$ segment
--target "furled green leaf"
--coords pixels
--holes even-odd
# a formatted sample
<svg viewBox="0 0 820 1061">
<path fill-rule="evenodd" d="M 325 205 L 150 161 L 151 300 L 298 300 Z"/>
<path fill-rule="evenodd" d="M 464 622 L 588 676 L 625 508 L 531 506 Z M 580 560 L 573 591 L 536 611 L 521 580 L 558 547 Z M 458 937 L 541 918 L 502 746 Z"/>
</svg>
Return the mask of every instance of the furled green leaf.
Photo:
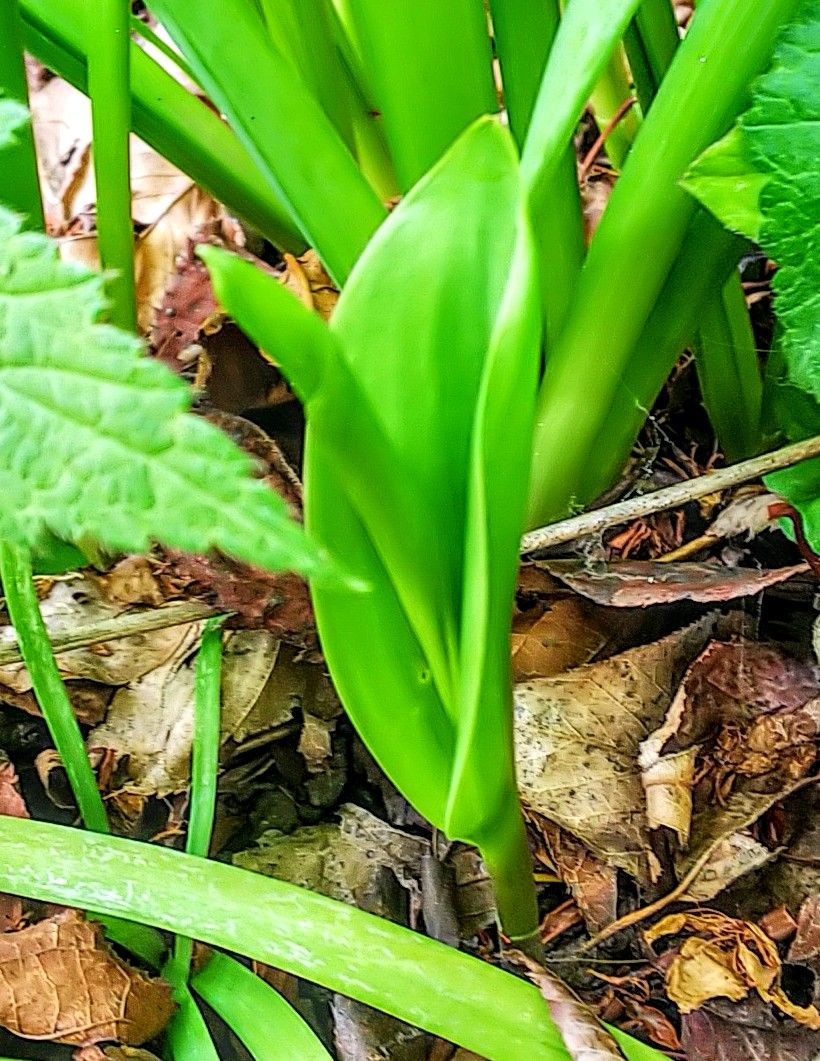
<svg viewBox="0 0 820 1061">
<path fill-rule="evenodd" d="M 762 219 L 760 199 L 763 189 L 770 179 L 769 175 L 758 171 L 754 166 L 744 132 L 736 125 L 728 134 L 705 150 L 689 170 L 680 183 L 728 228 L 741 234 L 754 241 L 759 241 Z"/>
<path fill-rule="evenodd" d="M 325 564 L 288 516 L 283 501 L 252 473 L 251 459 L 204 419 L 189 414 L 190 393 L 186 385 L 158 363 L 142 357 L 138 339 L 97 322 L 104 307 L 103 277 L 84 268 L 59 261 L 55 244 L 42 234 L 20 232 L 16 216 L 0 211 L 0 538 L 32 546 L 45 543 L 46 531 L 71 542 L 96 541 L 114 550 L 144 551 L 154 539 L 184 550 L 199 552 L 215 547 L 246 561 L 271 569 L 294 568 L 310 574 L 320 571 Z"/>
<path fill-rule="evenodd" d="M 268 35 L 263 18 L 254 0 L 223 0 L 209 7 L 208 17 L 203 19 L 200 0 L 153 0 L 152 8 L 183 53 L 202 84 L 225 115 L 272 188 L 280 196 L 337 283 L 342 284 L 367 241 L 386 215 L 385 209 L 359 169 L 344 142 L 291 63 L 284 59 Z M 224 48 L 226 39 L 240 42 L 235 48 Z"/>
</svg>

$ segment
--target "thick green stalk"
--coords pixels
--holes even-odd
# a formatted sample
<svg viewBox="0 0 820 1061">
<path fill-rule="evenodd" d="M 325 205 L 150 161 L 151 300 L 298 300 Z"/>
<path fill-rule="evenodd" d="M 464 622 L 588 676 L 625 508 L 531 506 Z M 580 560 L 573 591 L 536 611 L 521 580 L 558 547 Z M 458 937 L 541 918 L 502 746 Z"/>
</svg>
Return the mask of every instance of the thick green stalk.
<svg viewBox="0 0 820 1061">
<path fill-rule="evenodd" d="M 490 5 L 496 53 L 501 69 L 505 105 L 511 130 L 520 149 L 523 147 L 551 46 L 556 34 L 560 18 L 559 0 L 491 0 Z"/>
<path fill-rule="evenodd" d="M 292 62 L 325 111 L 349 149 L 354 150 L 353 123 L 347 82 L 344 76 L 340 57 L 333 37 L 331 15 L 329 8 L 330 0 L 314 0 L 306 5 L 303 0 L 261 0 L 261 5 L 268 31 L 278 51 Z"/>
<path fill-rule="evenodd" d="M 277 247 L 299 254 L 307 244 L 281 197 L 270 186 L 238 138 L 210 108 L 188 92 L 133 42 L 131 46 L 131 78 L 134 131 L 155 149 L 189 175 L 233 211 L 267 236 Z M 24 44 L 38 59 L 83 92 L 87 92 L 87 4 L 82 0 L 22 0 L 20 7 L 24 19 Z"/>
<path fill-rule="evenodd" d="M 407 191 L 438 159 L 463 130 L 478 116 L 498 110 L 492 74 L 491 50 L 482 0 L 451 0 L 446 5 L 439 0 L 417 0 L 413 3 L 386 3 L 382 0 L 336 0 L 337 11 L 360 57 L 368 83 L 366 88 L 383 118 L 386 137 L 393 157 L 401 191 Z"/>
<path fill-rule="evenodd" d="M 130 0 L 99 0 L 88 8 L 88 89 L 92 107 L 93 151 L 97 206 L 97 239 L 102 268 L 110 273 L 107 285 L 110 297 L 109 320 L 125 330 L 136 331 L 136 304 L 133 225 L 131 213 L 130 166 L 129 142 L 131 123 L 130 68 Z"/>
<path fill-rule="evenodd" d="M 530 853 L 524 823 L 520 810 L 517 805 L 514 810 L 497 821 L 487 834 L 489 838 L 481 847 L 481 853 L 493 883 L 500 924 L 504 932 L 516 945 L 523 946 L 537 956 L 537 948 L 540 944 L 538 933 L 538 908 L 533 875 L 532 857 Z"/>
<path fill-rule="evenodd" d="M 725 455 L 732 462 L 752 455 L 760 449 L 761 441 L 762 381 L 754 336 L 739 275 L 735 272 L 726 283 L 721 292 L 717 292 L 704 304 L 698 335 L 694 345 L 696 366 L 703 400 Z"/>
<path fill-rule="evenodd" d="M 40 610 L 32 578 L 31 557 L 26 548 L 3 542 L 0 546 L 0 570 L 7 609 L 15 630 L 36 698 L 66 772 L 81 815 L 87 828 L 97 832 L 108 832 L 107 815 L 87 755 L 84 741 L 71 704 L 59 672 Z"/>
<path fill-rule="evenodd" d="M 738 272 L 734 272 L 721 288 L 706 292 L 702 301 L 702 327 L 692 341 L 703 399 L 725 454 L 735 460 L 753 454 L 759 448 L 762 393 L 762 382 L 753 333 Z M 654 96 L 681 42 L 669 0 L 645 0 L 636 15 L 634 27 L 650 68 L 650 101 Z"/>
<path fill-rule="evenodd" d="M 743 0 L 704 0 L 647 116 L 588 253 L 568 321 L 548 360 L 539 402 L 528 525 L 539 526 L 564 514 L 584 477 L 605 412 L 611 405 L 635 346 L 677 254 L 696 205 L 678 185 L 681 176 L 701 150 L 724 132 L 743 105 L 749 83 L 769 59 L 777 31 L 797 7 L 798 0 L 772 0 L 751 10 Z"/>
<path fill-rule="evenodd" d="M 637 437 L 681 351 L 693 342 L 702 316 L 702 307 L 731 280 L 736 279 L 736 265 L 745 241 L 726 230 L 706 211 L 699 211 L 687 234 L 680 252 L 641 335 L 606 416 L 602 417 L 597 437 L 591 451 L 596 458 L 589 461 L 572 499 L 572 506 L 589 504 L 614 482 L 627 460 Z"/>
<path fill-rule="evenodd" d="M 42 229 L 44 224 L 37 169 L 32 127 L 28 124 L 16 131 L 13 142 L 0 149 L 0 202 L 23 215 L 27 228 Z M 28 96 L 23 56 L 22 29 L 17 0 L 4 0 L 0 5 L 0 97 L 15 100 L 24 106 L 28 107 Z"/>
</svg>

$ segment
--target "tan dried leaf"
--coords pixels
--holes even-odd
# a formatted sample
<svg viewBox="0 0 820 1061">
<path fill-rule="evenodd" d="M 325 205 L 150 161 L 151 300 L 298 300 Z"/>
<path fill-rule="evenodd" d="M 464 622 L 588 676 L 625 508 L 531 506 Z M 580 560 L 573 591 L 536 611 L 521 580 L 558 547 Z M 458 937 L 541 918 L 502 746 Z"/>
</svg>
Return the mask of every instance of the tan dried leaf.
<svg viewBox="0 0 820 1061">
<path fill-rule="evenodd" d="M 671 914 L 644 932 L 644 937 L 649 944 L 665 936 L 687 932 L 699 933 L 686 939 L 672 959 L 666 974 L 666 985 L 669 996 L 685 1014 L 699 1008 L 708 1000 L 720 997 L 740 1000 L 753 990 L 763 999 L 800 1023 L 814 1030 L 820 1030 L 820 1013 L 814 1006 L 800 1007 L 791 1001 L 780 986 L 781 963 L 776 944 L 757 926 L 715 911 Z"/>
<path fill-rule="evenodd" d="M 550 1013 L 563 1038 L 565 1046 L 573 1061 L 623 1061 L 623 1055 L 614 1039 L 605 1029 L 588 1006 L 575 996 L 568 986 L 538 963 L 519 950 L 506 950 L 503 956 L 525 972 L 529 980 L 539 989 L 549 1008 Z"/>
<path fill-rule="evenodd" d="M 284 259 L 287 267 L 281 282 L 290 290 L 310 309 L 315 309 L 324 320 L 328 321 L 339 298 L 339 292 L 333 284 L 315 252 L 311 249 L 298 258 L 286 253 Z"/>
<path fill-rule="evenodd" d="M 170 985 L 159 979 L 150 978 L 123 963 L 108 948 L 99 925 L 87 922 L 79 911 L 65 910 L 30 927 L 0 935 L 0 1023 L 15 1034 L 27 1039 L 46 1040 L 85 1045 L 112 1039 L 136 1046 L 155 1037 L 161 1031 L 174 1011 Z"/>
<path fill-rule="evenodd" d="M 637 758 L 639 746 L 662 722 L 685 667 L 704 645 L 716 623 L 713 617 L 706 617 L 691 626 L 654 643 L 575 670 L 563 676 L 517 684 L 516 690 L 515 737 L 520 790 L 527 805 L 577 836 L 595 855 L 612 865 L 620 867 L 646 883 L 652 876 L 643 790 Z"/>
</svg>

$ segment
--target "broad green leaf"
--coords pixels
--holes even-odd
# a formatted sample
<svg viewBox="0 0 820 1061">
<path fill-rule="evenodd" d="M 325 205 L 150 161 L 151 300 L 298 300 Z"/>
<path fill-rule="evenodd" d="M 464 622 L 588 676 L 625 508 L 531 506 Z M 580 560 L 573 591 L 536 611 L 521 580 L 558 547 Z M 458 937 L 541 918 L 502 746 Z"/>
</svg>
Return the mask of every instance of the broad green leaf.
<svg viewBox="0 0 820 1061">
<path fill-rule="evenodd" d="M 546 1007 L 536 988 L 500 969 L 356 908 L 258 874 L 159 847 L 34 821 L 0 817 L 0 888 L 11 893 L 121 916 L 193 938 L 267 963 L 364 1002 L 497 1061 L 569 1061 Z"/>
<path fill-rule="evenodd" d="M 134 131 L 160 153 L 185 172 L 238 215 L 256 227 L 277 246 L 298 254 L 307 246 L 290 212 L 236 135 L 206 103 L 190 93 L 134 42 L 131 47 L 131 76 Z M 87 89 L 88 6 L 85 0 L 21 0 L 26 48 L 43 63 L 85 93 Z"/>
<path fill-rule="evenodd" d="M 172 1061 L 221 1061 L 203 1016 L 187 984 L 176 989 L 174 997 L 178 1007 L 166 1029 L 165 1036 L 171 1055 Z"/>
<path fill-rule="evenodd" d="M 255 1061 L 329 1061 L 330 1055 L 310 1027 L 279 993 L 248 968 L 220 953 L 214 953 L 204 968 L 194 978 L 191 985 L 220 1015 L 248 1049 Z"/>
<path fill-rule="evenodd" d="M 738 125 L 720 140 L 706 149 L 685 174 L 681 184 L 728 228 L 741 234 L 754 241 L 759 241 L 762 218 L 760 202 L 761 194 L 770 178 L 768 174 L 760 172 L 754 166 L 744 132 Z"/>
<path fill-rule="evenodd" d="M 433 165 L 464 130 L 479 116 L 499 110 L 492 73 L 492 55 L 483 0 L 416 0 L 412 3 L 386 3 L 382 0 L 334 0 L 341 19 L 356 48 L 372 101 L 381 115 L 402 192 L 407 190 Z"/>
<path fill-rule="evenodd" d="M 97 321 L 104 306 L 103 277 L 81 267 L 60 262 L 54 242 L 36 233 L 20 233 L 17 218 L 0 210 L 0 498 L 0 537 L 30 547 L 44 542 L 46 531 L 75 544 L 89 538 L 115 550 L 141 551 L 156 540 L 187 551 L 200 552 L 214 547 L 245 561 L 272 569 L 291 568 L 315 575 L 325 564 L 287 514 L 284 502 L 261 481 L 253 477 L 251 459 L 204 419 L 189 414 L 189 388 L 158 363 L 142 357 L 139 341 Z"/>
<path fill-rule="evenodd" d="M 781 37 L 771 69 L 755 84 L 751 108 L 742 116 L 741 125 L 755 168 L 771 176 L 761 195 L 762 222 L 759 241 L 779 266 L 774 282 L 777 316 L 782 327 L 784 351 L 789 377 L 793 383 L 820 399 L 820 253 L 820 167 L 820 7 L 812 0 L 804 0 L 798 15 Z"/>
<path fill-rule="evenodd" d="M 0 151 L 17 143 L 16 133 L 23 128 L 29 120 L 29 114 L 25 106 L 16 100 L 0 97 Z M 0 195 L 3 190 L 3 185 L 0 185 Z"/>
<path fill-rule="evenodd" d="M 151 6 L 193 68 L 201 84 L 230 121 L 234 130 L 339 285 L 343 284 L 360 253 L 385 216 L 385 208 L 358 169 L 354 159 L 331 122 L 292 65 L 273 45 L 254 0 L 220 0 L 203 19 L 199 0 L 154 0 Z M 225 40 L 239 41 L 236 47 L 224 48 Z"/>
<path fill-rule="evenodd" d="M 511 129 L 519 146 L 523 146 L 549 53 L 560 19 L 560 8 L 558 0 L 490 0 L 494 41 L 503 79 L 504 100 Z"/>
</svg>

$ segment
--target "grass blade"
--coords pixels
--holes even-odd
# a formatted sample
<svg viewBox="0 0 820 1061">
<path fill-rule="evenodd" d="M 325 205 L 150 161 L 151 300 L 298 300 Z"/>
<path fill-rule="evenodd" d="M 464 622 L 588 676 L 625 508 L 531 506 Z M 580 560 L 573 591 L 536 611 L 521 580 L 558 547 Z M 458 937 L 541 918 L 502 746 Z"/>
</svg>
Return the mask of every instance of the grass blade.
<svg viewBox="0 0 820 1061">
<path fill-rule="evenodd" d="M 793 13 L 799 0 L 774 0 L 764 8 L 751 10 L 742 0 L 705 0 L 701 5 L 646 118 L 587 255 L 573 305 L 559 342 L 548 358 L 540 395 L 533 483 L 531 488 L 530 525 L 541 525 L 564 514 L 584 478 L 603 417 L 612 404 L 626 366 L 677 255 L 694 211 L 678 181 L 701 150 L 724 132 L 742 105 L 750 81 L 768 61 L 779 26 Z M 612 277 L 630 276 L 628 291 Z"/>
<path fill-rule="evenodd" d="M 244 965 L 216 952 L 201 971 L 193 978 L 192 987 L 229 1025 L 257 1061 L 329 1061 L 330 1055 L 310 1027 L 279 993 Z"/>
<path fill-rule="evenodd" d="M 92 107 L 93 153 L 96 193 L 98 245 L 102 270 L 109 271 L 107 285 L 110 297 L 108 317 L 112 324 L 130 331 L 137 331 L 133 227 L 131 209 L 129 138 L 131 126 L 130 65 L 130 2 L 126 0 L 100 0 L 88 13 L 89 24 L 88 89 Z"/>
<path fill-rule="evenodd" d="M 86 828 L 101 832 L 108 832 L 108 819 L 87 755 L 83 738 L 58 669 L 40 610 L 32 578 L 30 555 L 27 550 L 9 543 L 0 543 L 0 571 L 7 608 L 18 638 L 20 649 L 29 672 L 36 698 L 66 772 Z"/>
<path fill-rule="evenodd" d="M 381 112 L 401 191 L 406 191 L 437 161 L 458 135 L 480 115 L 498 110 L 492 75 L 491 50 L 482 0 L 424 0 L 387 4 L 382 0 L 336 0 L 342 21 L 360 56 L 373 104 Z"/>
<path fill-rule="evenodd" d="M 0 818 L 0 888 L 16 894 L 99 910 L 186 935 L 279 967 L 369 1004 L 499 1061 L 520 1061 L 521 1057 L 568 1059 L 539 993 L 530 985 L 466 955 L 362 911 L 271 878 L 163 848 L 34 821 Z"/>
<path fill-rule="evenodd" d="M 327 116 L 291 65 L 270 42 L 263 20 L 252 0 L 224 0 L 210 11 L 208 19 L 202 19 L 199 0 L 155 0 L 152 7 L 216 104 L 226 116 L 273 189 L 287 207 L 337 283 L 341 286 L 368 241 L 387 213 Z M 241 40 L 242 48 L 224 49 L 225 39 Z"/>
<path fill-rule="evenodd" d="M 238 138 L 210 108 L 183 88 L 139 47 L 131 43 L 131 77 L 134 132 L 228 206 L 230 210 L 253 225 L 279 247 L 299 254 L 306 248 L 306 241 L 280 196 L 271 187 Z M 24 45 L 46 65 L 83 92 L 87 92 L 87 33 L 88 5 L 82 0 L 22 0 L 20 7 L 24 20 Z"/>
</svg>

